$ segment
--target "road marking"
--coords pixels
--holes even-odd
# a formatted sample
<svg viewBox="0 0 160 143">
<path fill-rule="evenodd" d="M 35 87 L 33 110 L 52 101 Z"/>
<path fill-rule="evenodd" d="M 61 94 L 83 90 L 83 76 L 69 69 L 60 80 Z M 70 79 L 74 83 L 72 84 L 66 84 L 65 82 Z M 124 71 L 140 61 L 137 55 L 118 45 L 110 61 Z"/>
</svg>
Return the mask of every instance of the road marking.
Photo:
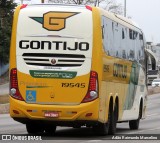
<svg viewBox="0 0 160 143">
<path fill-rule="evenodd" d="M 160 101 L 156 101 L 158 102 L 154 102 L 154 105 L 153 103 L 149 103 L 148 102 L 147 107 L 150 106 L 148 107 L 153 106 L 157 106 L 155 105 L 160 104 Z"/>
<path fill-rule="evenodd" d="M 160 115 L 160 113 L 155 113 L 147 115 L 147 117 L 150 117 Z"/>
</svg>

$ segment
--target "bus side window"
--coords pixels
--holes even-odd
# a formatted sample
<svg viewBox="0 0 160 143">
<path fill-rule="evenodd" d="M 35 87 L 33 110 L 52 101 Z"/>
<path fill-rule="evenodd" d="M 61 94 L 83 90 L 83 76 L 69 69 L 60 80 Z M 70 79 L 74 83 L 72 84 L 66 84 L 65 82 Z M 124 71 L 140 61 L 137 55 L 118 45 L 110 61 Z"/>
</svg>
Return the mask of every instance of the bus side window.
<svg viewBox="0 0 160 143">
<path fill-rule="evenodd" d="M 142 40 L 143 40 L 143 35 L 141 34 L 139 34 L 139 39 Z"/>
<path fill-rule="evenodd" d="M 104 25 L 100 28 L 102 28 L 102 39 L 104 39 L 104 32 L 105 34 L 104 29 Z"/>
<path fill-rule="evenodd" d="M 135 57 L 135 51 L 134 50 L 130 50 L 129 55 L 129 60 L 132 60 L 133 61 Z"/>
<path fill-rule="evenodd" d="M 132 39 L 133 39 L 133 32 L 130 28 L 129 30 L 129 38 Z"/>
<path fill-rule="evenodd" d="M 138 32 L 134 31 L 133 32 L 133 39 L 135 40 L 137 38 Z"/>
<path fill-rule="evenodd" d="M 125 39 L 124 29 L 122 27 L 122 39 Z"/>
<path fill-rule="evenodd" d="M 122 50 L 122 58 L 124 59 L 128 58 L 126 56 L 126 51 L 124 50 Z"/>
</svg>

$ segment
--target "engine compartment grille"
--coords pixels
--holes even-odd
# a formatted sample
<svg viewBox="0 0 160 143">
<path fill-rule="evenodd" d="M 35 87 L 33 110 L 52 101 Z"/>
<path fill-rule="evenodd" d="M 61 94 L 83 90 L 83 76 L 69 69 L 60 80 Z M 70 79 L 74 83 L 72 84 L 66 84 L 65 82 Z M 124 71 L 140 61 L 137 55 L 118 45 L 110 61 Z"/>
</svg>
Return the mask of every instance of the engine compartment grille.
<svg viewBox="0 0 160 143">
<path fill-rule="evenodd" d="M 27 65 L 40 66 L 46 67 L 44 66 L 51 67 L 79 67 L 83 64 L 85 60 L 85 56 L 84 55 L 70 54 L 57 54 L 53 53 L 55 54 L 45 53 L 24 53 L 22 56 L 24 60 Z M 52 61 L 53 59 L 55 62 L 54 64 Z"/>
</svg>

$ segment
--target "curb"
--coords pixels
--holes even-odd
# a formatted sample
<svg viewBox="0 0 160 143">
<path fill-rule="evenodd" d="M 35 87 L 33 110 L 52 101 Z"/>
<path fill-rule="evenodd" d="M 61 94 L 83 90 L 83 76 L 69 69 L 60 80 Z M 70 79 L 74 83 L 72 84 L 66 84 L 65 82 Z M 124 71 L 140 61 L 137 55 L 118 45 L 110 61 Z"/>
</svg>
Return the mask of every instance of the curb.
<svg viewBox="0 0 160 143">
<path fill-rule="evenodd" d="M 160 93 L 160 87 L 156 87 L 152 88 L 152 86 L 149 90 L 148 88 L 148 95 L 150 95 Z"/>
</svg>

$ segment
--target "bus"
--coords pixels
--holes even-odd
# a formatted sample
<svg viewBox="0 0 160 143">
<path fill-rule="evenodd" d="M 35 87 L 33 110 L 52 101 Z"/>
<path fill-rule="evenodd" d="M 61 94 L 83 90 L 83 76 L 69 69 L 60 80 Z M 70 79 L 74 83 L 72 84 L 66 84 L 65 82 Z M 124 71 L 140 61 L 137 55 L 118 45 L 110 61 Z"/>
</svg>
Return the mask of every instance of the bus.
<svg viewBox="0 0 160 143">
<path fill-rule="evenodd" d="M 92 128 L 95 133 L 100 135 L 115 134 L 117 123 L 128 122 L 130 129 L 138 129 L 140 120 L 145 118 L 147 95 L 146 81 L 145 40 L 142 30 L 133 22 L 121 16 L 110 13 L 98 7 L 66 5 L 50 5 L 41 4 L 37 5 L 22 5 L 17 7 L 14 14 L 10 52 L 10 116 L 15 120 L 26 125 L 26 132 L 35 134 L 39 133 L 54 134 L 57 126 L 69 126 L 74 128 L 87 127 Z"/>
<path fill-rule="evenodd" d="M 147 84 L 150 85 L 151 85 L 153 80 L 159 78 L 159 70 L 158 69 L 156 70 L 148 70 L 147 75 Z"/>
</svg>

